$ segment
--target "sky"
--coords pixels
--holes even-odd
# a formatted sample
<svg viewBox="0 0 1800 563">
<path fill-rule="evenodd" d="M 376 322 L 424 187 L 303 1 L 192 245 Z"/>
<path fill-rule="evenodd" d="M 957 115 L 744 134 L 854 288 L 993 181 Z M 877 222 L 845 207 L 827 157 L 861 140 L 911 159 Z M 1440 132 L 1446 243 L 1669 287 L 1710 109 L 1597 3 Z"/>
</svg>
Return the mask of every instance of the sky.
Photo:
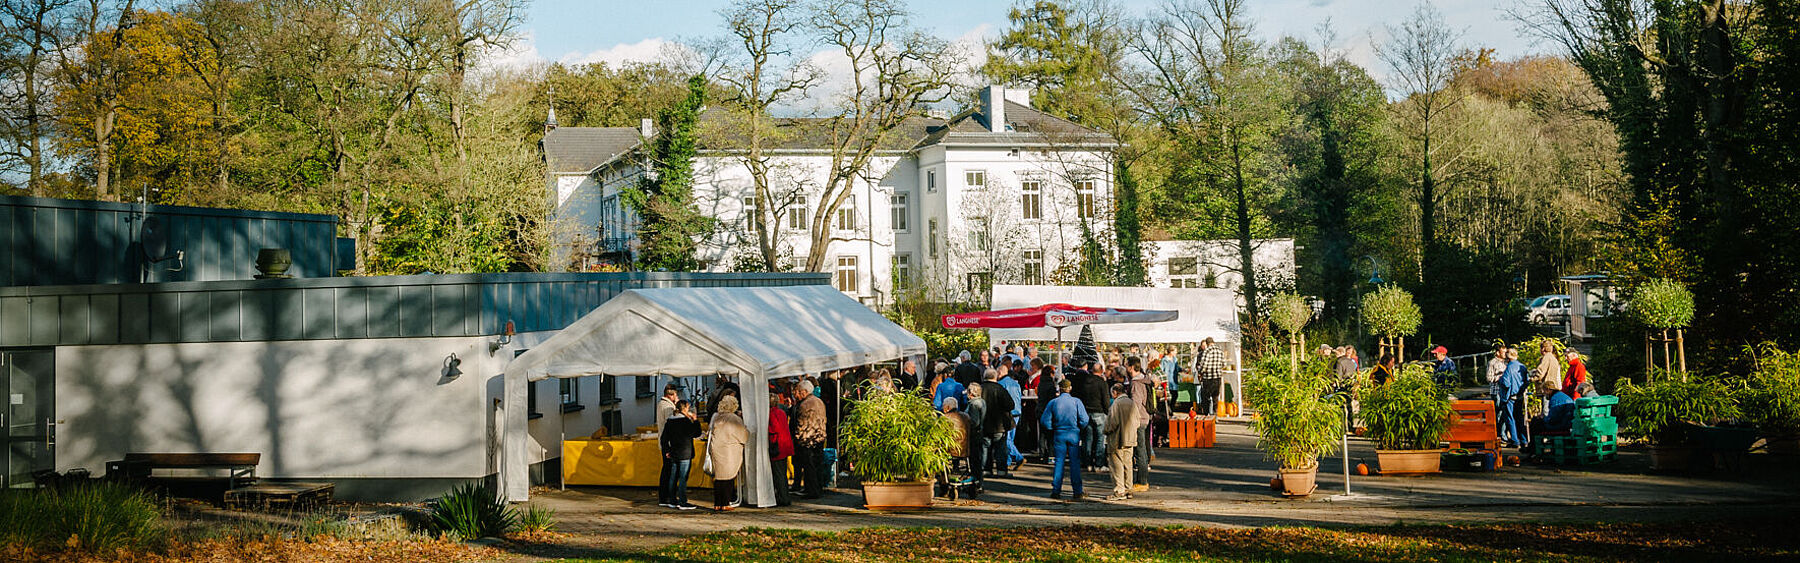
<svg viewBox="0 0 1800 563">
<path fill-rule="evenodd" d="M 655 59 L 667 43 L 721 35 L 720 9 L 731 3 L 724 0 L 534 0 L 530 5 L 522 41 L 496 63 L 509 66 L 539 62 L 588 63 L 602 61 L 614 63 Z M 1386 39 L 1386 26 L 1407 18 L 1418 5 L 1418 0 L 1248 0 L 1259 36 L 1269 40 L 1293 35 L 1317 46 L 1321 41 L 1319 27 L 1328 21 L 1337 40 L 1332 45 L 1380 79 L 1387 73 L 1375 56 L 1373 46 Z M 1434 0 L 1434 4 L 1451 27 L 1462 32 L 1465 46 L 1493 48 L 1500 59 L 1552 52 L 1551 45 L 1523 31 L 1505 11 L 1523 0 Z M 909 2 L 916 24 L 945 39 L 974 44 L 997 37 L 1008 25 L 1006 15 L 1012 0 L 914 0 Z M 1163 0 L 1117 0 L 1128 13 L 1141 14 L 1163 5 Z"/>
</svg>

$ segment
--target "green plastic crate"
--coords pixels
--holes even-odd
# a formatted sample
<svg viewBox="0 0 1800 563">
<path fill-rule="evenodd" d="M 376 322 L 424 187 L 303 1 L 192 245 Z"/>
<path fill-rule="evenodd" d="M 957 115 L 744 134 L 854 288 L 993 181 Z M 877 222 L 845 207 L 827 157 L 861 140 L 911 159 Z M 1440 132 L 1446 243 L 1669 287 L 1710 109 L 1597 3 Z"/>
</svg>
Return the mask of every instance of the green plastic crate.
<svg viewBox="0 0 1800 563">
<path fill-rule="evenodd" d="M 1616 418 L 1610 417 L 1580 418 L 1573 420 L 1571 433 L 1580 436 L 1616 436 L 1618 432 L 1618 423 Z"/>
</svg>

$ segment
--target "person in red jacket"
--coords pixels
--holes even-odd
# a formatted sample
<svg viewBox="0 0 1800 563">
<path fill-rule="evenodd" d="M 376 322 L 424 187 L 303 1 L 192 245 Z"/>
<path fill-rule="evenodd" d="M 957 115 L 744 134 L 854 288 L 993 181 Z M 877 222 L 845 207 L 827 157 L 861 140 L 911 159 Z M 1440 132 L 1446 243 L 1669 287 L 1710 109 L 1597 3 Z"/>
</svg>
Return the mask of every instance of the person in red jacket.
<svg viewBox="0 0 1800 563">
<path fill-rule="evenodd" d="M 794 443 L 787 413 L 781 405 L 784 401 L 781 392 L 771 388 L 771 393 L 768 429 L 771 474 L 777 476 L 775 490 L 777 506 L 787 506 L 792 504 L 791 492 L 787 484 L 788 459 L 794 455 Z"/>
<path fill-rule="evenodd" d="M 1587 381 L 1587 369 L 1581 359 L 1579 352 L 1571 348 L 1566 351 L 1568 367 L 1564 376 L 1562 392 L 1571 397 L 1580 397 L 1577 388 Z"/>
</svg>

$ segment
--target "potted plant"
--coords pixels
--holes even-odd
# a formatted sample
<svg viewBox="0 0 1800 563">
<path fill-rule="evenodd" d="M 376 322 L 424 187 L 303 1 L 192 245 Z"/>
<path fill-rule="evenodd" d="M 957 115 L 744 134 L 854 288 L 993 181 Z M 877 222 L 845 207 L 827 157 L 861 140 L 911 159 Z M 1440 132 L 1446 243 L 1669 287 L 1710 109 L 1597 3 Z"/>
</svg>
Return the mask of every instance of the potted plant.
<svg viewBox="0 0 1800 563">
<path fill-rule="evenodd" d="M 1362 395 L 1360 415 L 1367 428 L 1367 436 L 1376 442 L 1379 465 L 1383 474 L 1413 474 L 1436 473 L 1440 471 L 1443 448 L 1438 443 L 1451 425 L 1452 406 L 1449 398 L 1421 364 L 1408 364 L 1386 384 L 1374 387 Z"/>
<path fill-rule="evenodd" d="M 1692 458 L 1693 444 L 1688 428 L 1690 424 L 1710 425 L 1738 416 L 1740 412 L 1732 390 L 1722 383 L 1706 378 L 1651 377 L 1650 381 L 1640 386 L 1626 381 L 1618 390 L 1620 422 L 1625 433 L 1650 439 L 1653 468 L 1661 470 L 1681 469 L 1688 467 Z"/>
<path fill-rule="evenodd" d="M 1309 360 L 1297 371 L 1288 369 L 1288 363 L 1273 357 L 1262 362 L 1255 377 L 1245 382 L 1245 396 L 1256 406 L 1258 415 L 1251 424 L 1258 437 L 1257 447 L 1270 459 L 1279 462 L 1278 472 L 1284 493 L 1289 496 L 1307 496 L 1315 489 L 1319 456 L 1335 451 L 1344 430 L 1344 409 L 1328 388 L 1330 364 L 1323 360 Z"/>
<path fill-rule="evenodd" d="M 947 468 L 951 460 L 949 453 L 955 441 L 953 425 L 933 409 L 929 400 L 916 394 L 871 388 L 864 399 L 856 400 L 851 414 L 841 425 L 839 435 L 839 449 L 862 484 L 867 508 L 924 508 L 931 506 L 933 477 Z"/>
<path fill-rule="evenodd" d="M 1785 352 L 1771 344 L 1765 344 L 1759 349 L 1751 349 L 1757 368 L 1748 379 L 1748 385 L 1742 396 L 1740 407 L 1745 418 L 1755 424 L 1765 441 L 1769 453 L 1791 455 L 1800 454 L 1800 352 Z"/>
<path fill-rule="evenodd" d="M 1630 302 L 1630 311 L 1647 328 L 1645 338 L 1647 370 L 1652 370 L 1657 367 L 1655 359 L 1655 342 L 1662 345 L 1662 371 L 1686 376 L 1684 330 L 1691 322 L 1695 313 L 1693 294 L 1681 284 L 1672 280 L 1659 278 L 1647 281 L 1633 290 Z M 1670 353 L 1670 344 L 1675 344 L 1675 354 Z M 1670 330 L 1674 330 L 1674 338 L 1670 337 Z"/>
<path fill-rule="evenodd" d="M 1391 353 L 1400 358 L 1404 357 L 1405 337 L 1416 334 L 1422 320 L 1421 310 L 1410 293 L 1394 284 L 1387 284 L 1372 293 L 1364 295 L 1360 306 L 1363 323 L 1368 326 L 1370 331 L 1380 336 L 1378 353 Z"/>
</svg>

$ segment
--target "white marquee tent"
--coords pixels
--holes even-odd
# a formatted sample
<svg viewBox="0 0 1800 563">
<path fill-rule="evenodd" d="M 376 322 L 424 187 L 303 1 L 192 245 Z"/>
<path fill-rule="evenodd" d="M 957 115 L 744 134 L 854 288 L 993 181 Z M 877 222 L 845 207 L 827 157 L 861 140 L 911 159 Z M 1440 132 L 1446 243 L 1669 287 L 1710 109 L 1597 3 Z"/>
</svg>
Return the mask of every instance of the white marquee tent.
<svg viewBox="0 0 1800 563">
<path fill-rule="evenodd" d="M 1134 309 L 1177 310 L 1177 320 L 1156 323 L 1092 325 L 1094 340 L 1101 343 L 1197 343 L 1209 337 L 1218 342 L 1230 343 L 1233 365 L 1241 367 L 1229 376 L 1235 390 L 1242 390 L 1241 334 L 1238 320 L 1236 291 L 1231 289 L 1074 286 L 995 285 L 992 290 L 991 309 L 1003 309 L 1036 306 L 1051 303 L 1066 303 L 1082 306 Z M 1054 341 L 1058 336 L 1053 328 L 1027 328 L 1023 329 L 989 329 L 990 341 Z M 1063 337 L 1067 342 L 1078 338 L 1080 330 L 1063 330 Z"/>
<path fill-rule="evenodd" d="M 779 287 L 668 288 L 627 290 L 508 363 L 504 374 L 502 458 L 499 474 L 502 494 L 510 501 L 528 501 L 526 381 L 596 375 L 616 377 L 666 375 L 680 377 L 720 374 L 735 376 L 745 393 L 741 399 L 743 413 L 767 413 L 768 393 L 760 392 L 771 378 L 823 373 L 926 353 L 923 340 L 828 285 Z M 746 463 L 746 504 L 763 507 L 774 505 L 773 479 L 766 463 Z M 747 460 L 767 460 L 767 416 L 744 416 L 751 435 L 744 454 Z"/>
</svg>

